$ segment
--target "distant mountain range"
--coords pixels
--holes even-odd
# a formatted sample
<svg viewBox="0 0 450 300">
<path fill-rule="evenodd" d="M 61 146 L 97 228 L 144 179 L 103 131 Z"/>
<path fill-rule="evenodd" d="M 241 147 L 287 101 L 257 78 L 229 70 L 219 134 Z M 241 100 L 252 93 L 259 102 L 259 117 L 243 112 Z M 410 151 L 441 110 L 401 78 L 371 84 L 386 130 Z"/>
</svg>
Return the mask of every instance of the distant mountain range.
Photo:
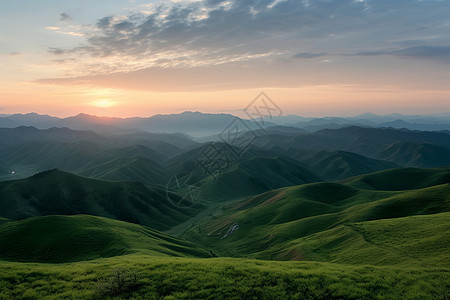
<svg viewBox="0 0 450 300">
<path fill-rule="evenodd" d="M 299 149 L 311 151 L 342 151 L 351 152 L 374 159 L 388 161 L 401 166 L 430 167 L 437 167 L 450 165 L 450 134 L 446 132 L 438 132 L 416 131 L 404 129 L 382 128 L 369 128 L 353 126 L 339 129 L 326 129 L 307 134 L 303 133 L 299 134 L 272 133 L 260 134 L 252 145 L 261 149 L 285 154 L 302 161 L 301 155 L 308 159 L 309 153 L 298 152 Z M 297 150 L 298 153 L 296 157 L 293 156 Z"/>
<path fill-rule="evenodd" d="M 0 115 L 0 128 L 12 128 L 22 126 L 31 126 L 41 129 L 48 129 L 54 127 L 66 127 L 76 130 L 89 130 L 103 133 L 124 134 L 142 131 L 157 133 L 182 133 L 197 137 L 216 136 L 225 130 L 237 117 L 230 114 L 210 114 L 187 111 L 179 114 L 155 115 L 147 118 L 139 117 L 127 118 L 101 117 L 85 114 L 64 118 L 59 118 L 47 115 L 40 115 L 35 113 L 23 114 Z M 337 117 L 307 118 L 295 115 L 290 115 L 278 117 L 267 117 L 263 127 L 282 126 L 287 126 L 313 132 L 324 129 L 337 129 L 352 126 L 381 128 L 388 127 L 400 129 L 404 128 L 412 130 L 435 131 L 450 130 L 450 114 L 444 114 L 425 116 L 417 115 L 413 116 L 397 114 L 385 115 L 378 115 L 368 113 L 352 117 Z M 261 127 L 261 123 L 256 124 L 253 120 L 240 119 L 247 128 L 255 130 Z"/>
<path fill-rule="evenodd" d="M 41 129 L 48 129 L 54 127 L 65 127 L 77 130 L 88 130 L 103 133 L 122 134 L 142 132 L 161 133 L 182 133 L 198 137 L 204 136 L 217 135 L 221 133 L 226 127 L 237 118 L 229 114 L 205 114 L 198 112 L 185 112 L 180 114 L 160 115 L 156 115 L 146 118 L 135 117 L 128 118 L 99 117 L 86 114 L 80 114 L 76 116 L 64 118 L 59 118 L 46 115 L 40 115 L 35 113 L 25 114 L 16 114 L 8 116 L 0 116 L 0 128 L 12 128 L 20 126 L 32 126 Z M 249 128 L 254 129 L 260 128 L 255 122 L 247 120 L 242 120 Z M 268 125 L 275 125 L 269 122 Z"/>
<path fill-rule="evenodd" d="M 311 133 L 296 128 L 277 126 L 246 134 L 251 136 L 258 135 L 244 149 L 239 147 L 239 139 L 235 145 L 216 142 L 208 142 L 200 143 L 182 134 L 135 133 L 114 135 L 89 131 L 81 131 L 64 128 L 39 129 L 23 126 L 10 129 L 0 127 L 0 180 L 7 180 L 24 178 L 49 169 L 58 169 L 97 179 L 121 181 L 133 181 L 164 185 L 173 176 L 191 176 L 191 181 L 209 183 L 207 171 L 197 161 L 206 158 L 209 146 L 219 150 L 227 161 L 225 170 L 221 170 L 221 177 L 239 178 L 248 183 L 245 190 L 255 193 L 285 185 L 292 185 L 321 180 L 338 180 L 359 175 L 397 167 L 439 167 L 450 165 L 450 134 L 443 132 L 414 131 L 403 129 L 350 127 L 338 129 L 326 129 Z M 309 174 L 309 181 L 288 174 Z M 270 177 L 281 179 L 280 184 L 270 184 Z M 267 167 L 263 172 L 258 165 Z M 246 139 L 245 133 L 241 138 Z"/>
</svg>

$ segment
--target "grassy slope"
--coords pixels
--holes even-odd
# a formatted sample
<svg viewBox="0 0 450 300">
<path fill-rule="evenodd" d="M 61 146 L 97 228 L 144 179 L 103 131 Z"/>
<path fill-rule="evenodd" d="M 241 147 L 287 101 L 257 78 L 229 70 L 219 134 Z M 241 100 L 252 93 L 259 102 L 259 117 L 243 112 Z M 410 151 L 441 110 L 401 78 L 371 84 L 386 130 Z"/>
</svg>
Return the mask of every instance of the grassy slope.
<svg viewBox="0 0 450 300">
<path fill-rule="evenodd" d="M 163 162 L 168 158 L 159 151 L 140 145 L 136 145 L 128 147 L 109 149 L 97 154 L 95 158 L 85 165 L 76 169 L 74 173 L 84 176 L 99 179 L 121 181 L 135 181 L 162 184 L 165 183 L 163 171 L 162 167 L 157 162 Z"/>
<path fill-rule="evenodd" d="M 327 180 L 337 180 L 347 178 L 358 175 L 372 173 L 374 172 L 399 167 L 393 163 L 368 158 L 354 153 L 341 151 L 337 151 L 329 154 L 327 153 L 320 152 L 315 156 L 304 162 L 316 173 L 323 178 Z"/>
<path fill-rule="evenodd" d="M 88 260 L 103 257 L 109 257 L 133 253 L 146 254 L 154 256 L 180 256 L 211 257 L 210 253 L 189 242 L 174 238 L 144 226 L 129 223 L 106 218 L 83 215 L 75 216 L 50 216 L 30 218 L 18 221 L 9 221 L 0 223 L 0 259 L 15 261 L 44 262 L 58 263 Z"/>
<path fill-rule="evenodd" d="M 79 263 L 59 264 L 39 264 L 0 262 L 0 299 L 33 299 L 37 298 L 54 299 L 95 299 L 104 298 L 99 292 L 107 279 L 112 277 L 114 270 L 127 270 L 137 275 L 138 285 L 135 292 L 119 294 L 120 298 L 147 299 L 447 299 L 450 294 L 450 285 L 448 279 L 450 270 L 446 268 L 425 269 L 409 268 L 398 269 L 390 267 L 358 266 L 311 262 L 274 262 L 253 260 L 216 258 L 211 259 L 173 258 L 156 257 L 139 255 L 123 256 Z"/>
<path fill-rule="evenodd" d="M 341 225 L 328 230 L 313 234 L 270 249 L 257 255 L 258 258 L 268 257 L 285 260 L 300 258 L 308 260 L 333 262 L 360 265 L 368 264 L 375 265 L 394 265 L 398 264 L 424 266 L 448 266 L 450 255 L 450 213 L 440 213 L 442 214 L 425 215 L 391 219 L 387 219 Z"/>
<path fill-rule="evenodd" d="M 377 157 L 390 161 L 394 161 L 399 164 L 404 166 L 425 167 L 436 167 L 450 165 L 450 149 L 431 144 L 419 144 L 398 142 L 388 146 L 377 154 Z"/>
<path fill-rule="evenodd" d="M 410 173 L 385 173 L 391 180 L 386 180 L 378 174 L 374 174 L 368 185 L 367 177 L 355 178 L 344 183 L 317 183 L 278 189 L 241 201 L 227 204 L 223 208 L 223 215 L 206 220 L 186 235 L 206 245 L 214 245 L 222 254 L 264 258 L 330 261 L 326 262 L 275 262 L 256 260 L 223 258 L 205 259 L 181 258 L 155 256 L 168 249 L 172 251 L 169 255 L 208 254 L 189 244 L 171 238 L 168 243 L 163 235 L 153 236 L 157 233 L 139 226 L 101 218 L 83 216 L 71 217 L 46 217 L 58 222 L 58 218 L 95 218 L 81 222 L 84 226 L 78 227 L 69 222 L 64 226 L 46 225 L 41 228 L 45 232 L 50 228 L 62 228 L 53 232 L 55 238 L 46 240 L 34 233 L 40 226 L 28 224 L 32 229 L 17 230 L 13 239 L 20 246 L 29 234 L 30 238 L 26 254 L 34 241 L 39 245 L 56 243 L 70 251 L 80 247 L 68 247 L 64 240 L 66 231 L 81 231 L 80 238 L 70 240 L 86 246 L 90 255 L 80 254 L 81 259 L 130 253 L 116 257 L 100 258 L 90 261 L 59 264 L 25 263 L 0 261 L 0 299 L 25 298 L 38 298 L 59 299 L 70 298 L 95 299 L 105 297 L 100 293 L 118 268 L 137 275 L 138 283 L 134 291 L 117 294 L 122 298 L 150 299 L 300 299 L 446 299 L 450 296 L 449 239 L 450 213 L 441 213 L 450 210 L 450 184 L 439 184 L 446 178 L 448 171 L 440 169 L 421 174 L 423 181 L 406 181 L 401 178 Z M 85 233 L 90 230 L 98 241 L 103 239 L 102 248 L 94 250 L 89 244 L 90 240 Z M 0 228 L 45 219 L 37 218 L 17 222 L 0 219 Z M 221 238 L 231 225 L 237 223 L 241 227 L 227 238 Z M 0 253 L 18 253 L 10 248 L 12 243 L 3 243 L 7 248 Z M 104 233 L 105 223 L 96 228 L 99 221 L 106 222 L 111 235 Z M 412 180 L 416 171 L 410 169 Z M 217 212 L 211 212 L 208 217 L 215 216 Z M 40 250 L 39 246 L 34 248 L 38 255 Z M 392 184 L 399 179 L 397 188 Z M 374 189 L 384 187 L 387 191 Z M 55 255 L 62 255 L 60 250 Z"/>
<path fill-rule="evenodd" d="M 306 164 L 309 169 L 322 178 L 326 180 L 339 180 L 363 174 L 367 174 L 379 171 L 399 167 L 395 164 L 387 161 L 373 159 L 350 152 L 340 151 L 336 151 L 332 152 L 328 151 L 317 151 L 301 149 L 275 149 L 272 150 L 298 160 Z"/>
<path fill-rule="evenodd" d="M 293 160 L 280 157 L 275 157 L 271 158 L 255 158 L 234 163 L 227 169 L 216 177 L 208 177 L 201 182 L 203 197 L 211 201 L 222 200 L 229 200 L 257 194 L 270 190 L 281 187 L 321 181 L 319 177 L 311 172 L 298 162 Z"/>
<path fill-rule="evenodd" d="M 390 191 L 396 191 L 418 189 L 446 183 L 450 183 L 450 167 L 442 167 L 444 168 L 428 169 L 408 168 L 404 168 L 388 170 L 344 180 L 347 185 L 360 188 Z"/>
<path fill-rule="evenodd" d="M 89 164 L 93 167 L 84 167 L 82 171 L 77 170 L 81 176 L 83 176 L 105 180 L 122 181 L 135 181 L 147 183 L 161 184 L 165 184 L 165 178 L 158 164 L 151 160 L 144 157 L 127 157 L 119 158 L 99 164 Z"/>
<path fill-rule="evenodd" d="M 62 214 L 66 215 L 81 214 L 88 214 L 107 217 L 144 225 L 157 229 L 167 229 L 186 220 L 191 216 L 198 212 L 198 207 L 181 209 L 167 199 L 165 188 L 147 184 L 128 182 L 111 182 L 91 179 L 56 170 L 51 170 L 23 180 L 0 182 L 0 215 L 7 218 L 19 219 L 36 216 Z M 172 195 L 171 199 L 177 199 L 177 195 Z"/>
<path fill-rule="evenodd" d="M 390 218 L 395 218 L 426 214 L 432 214 L 450 211 L 450 184 L 443 184 L 415 190 L 395 191 L 387 191 L 357 188 L 353 186 L 361 185 L 362 178 L 351 180 L 347 184 L 329 183 L 319 183 L 279 189 L 224 207 L 221 215 L 215 217 L 211 216 L 185 233 L 184 237 L 188 239 L 213 248 L 221 255 L 261 257 L 267 259 L 282 258 L 271 251 L 295 240 L 351 223 Z M 438 183 L 447 178 L 448 174 L 448 169 L 429 170 L 429 177 L 424 177 L 424 182 L 417 182 L 420 186 Z M 385 180 L 381 173 L 376 173 L 374 179 L 379 178 L 381 182 L 375 181 L 371 183 L 381 187 Z M 405 182 L 401 176 L 393 176 L 386 187 L 392 188 L 396 177 L 399 183 Z M 307 253 L 300 253 L 297 257 L 292 255 L 291 259 L 314 259 L 314 256 L 307 257 Z M 225 237 L 227 231 L 238 223 L 239 229 L 229 236 Z M 416 169 L 405 169 L 412 172 L 411 179 L 415 173 Z M 386 175 L 392 175 L 392 171 L 386 171 Z M 371 263 L 379 263 L 376 259 Z M 285 254 L 284 259 L 290 256 Z"/>
<path fill-rule="evenodd" d="M 101 145 L 90 142 L 62 143 L 53 141 L 37 141 L 35 142 L 30 142 L 14 146 L 10 148 L 0 150 L 0 157 L 9 164 L 12 169 L 9 172 L 8 176 L 4 176 L 5 180 L 21 178 L 25 178 L 38 172 L 50 169 L 57 168 L 70 171 L 76 169 L 92 160 L 103 148 Z M 10 174 L 13 169 L 17 173 L 13 176 Z"/>
</svg>

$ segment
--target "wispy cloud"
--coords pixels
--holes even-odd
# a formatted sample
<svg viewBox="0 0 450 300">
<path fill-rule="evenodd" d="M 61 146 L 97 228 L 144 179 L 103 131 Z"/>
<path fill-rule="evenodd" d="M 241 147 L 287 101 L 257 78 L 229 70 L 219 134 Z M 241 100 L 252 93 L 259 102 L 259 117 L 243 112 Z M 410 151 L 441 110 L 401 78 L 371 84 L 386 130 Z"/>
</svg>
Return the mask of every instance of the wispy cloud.
<svg viewBox="0 0 450 300">
<path fill-rule="evenodd" d="M 322 57 L 326 55 L 327 54 L 323 52 L 321 53 L 314 53 L 306 52 L 302 52 L 294 55 L 293 58 L 301 58 L 308 59 Z"/>
<path fill-rule="evenodd" d="M 441 62 L 450 63 L 450 46 L 428 46 L 424 45 L 422 46 L 410 47 L 396 51 L 395 54 L 399 56 L 409 57 L 423 59 L 431 60 L 435 60 Z"/>
<path fill-rule="evenodd" d="M 56 26 L 46 26 L 45 29 L 53 31 L 56 33 L 60 34 L 73 36 L 80 37 L 84 37 L 85 35 L 85 33 L 78 31 L 72 30 L 77 28 L 75 27 L 77 26 L 70 26 L 67 28 L 63 28 Z M 50 53 L 58 54 L 62 54 L 66 52 L 68 51 L 66 50 L 58 49 L 58 51 L 52 51 L 56 48 L 50 47 L 49 50 Z M 76 52 L 73 50 L 71 50 L 71 52 Z"/>
<path fill-rule="evenodd" d="M 204 0 L 200 1 L 173 1 L 160 5 L 140 5 L 133 14 L 105 16 L 93 24 L 73 30 L 51 29 L 61 34 L 85 36 L 86 40 L 83 45 L 71 48 L 50 48 L 48 52 L 58 56 L 57 60 L 70 62 L 67 76 L 71 77 L 103 75 L 169 68 L 180 69 L 206 67 L 240 62 L 250 69 L 261 63 L 285 62 L 293 59 L 299 62 L 312 63 L 332 62 L 331 57 L 347 56 L 364 57 L 388 55 L 413 59 L 432 59 L 448 62 L 447 46 L 435 46 L 450 38 L 447 12 L 450 8 L 450 1 L 431 0 L 427 1 L 413 0 L 406 1 L 370 0 L 359 1 L 351 0 L 330 1 L 326 0 L 307 1 L 289 0 Z M 401 39 L 413 41 L 418 36 L 437 36 L 430 45 L 414 44 L 407 48 L 402 48 L 395 42 Z M 390 49 L 378 51 L 364 51 L 364 49 Z M 76 61 L 77 68 L 71 68 Z"/>
<path fill-rule="evenodd" d="M 344 54 L 350 56 L 377 56 L 388 55 L 399 56 L 403 57 L 436 61 L 442 63 L 450 63 L 450 46 L 432 46 L 422 45 L 420 46 L 410 47 L 393 50 L 366 51 L 362 51 L 354 54 Z"/>
</svg>

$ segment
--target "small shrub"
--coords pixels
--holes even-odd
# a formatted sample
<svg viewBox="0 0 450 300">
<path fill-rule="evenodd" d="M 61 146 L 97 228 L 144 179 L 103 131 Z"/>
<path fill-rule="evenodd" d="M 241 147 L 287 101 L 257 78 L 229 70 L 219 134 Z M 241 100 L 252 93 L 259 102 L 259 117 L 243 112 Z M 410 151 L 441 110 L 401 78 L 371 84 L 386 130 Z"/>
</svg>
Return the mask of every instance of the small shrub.
<svg viewBox="0 0 450 300">
<path fill-rule="evenodd" d="M 118 269 L 114 269 L 111 275 L 99 281 L 97 288 L 97 292 L 102 296 L 119 296 L 132 293 L 134 291 L 138 290 L 140 286 L 139 280 L 137 274 L 128 270 Z"/>
</svg>

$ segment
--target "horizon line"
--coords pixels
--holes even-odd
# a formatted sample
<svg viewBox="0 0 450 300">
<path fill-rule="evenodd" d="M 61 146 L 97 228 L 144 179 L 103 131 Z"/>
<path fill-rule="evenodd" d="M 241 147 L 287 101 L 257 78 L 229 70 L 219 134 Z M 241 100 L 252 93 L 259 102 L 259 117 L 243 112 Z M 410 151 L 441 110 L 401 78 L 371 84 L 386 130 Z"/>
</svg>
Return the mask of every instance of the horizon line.
<svg viewBox="0 0 450 300">
<path fill-rule="evenodd" d="M 230 115 L 242 119 L 251 120 L 251 118 L 242 117 L 232 113 L 218 112 L 205 112 L 199 111 L 187 110 L 182 112 L 174 113 L 159 113 L 151 115 L 145 116 L 132 116 L 120 117 L 116 116 L 100 115 L 82 112 L 65 116 L 58 115 L 54 115 L 47 113 L 38 113 L 33 111 L 29 112 L 24 112 L 4 113 L 0 112 L 0 117 L 8 117 L 22 115 L 20 116 L 33 115 L 44 116 L 61 119 L 74 118 L 74 117 L 85 116 L 100 118 L 121 119 L 143 118 L 141 119 L 151 118 L 157 116 L 164 116 L 179 115 L 187 113 L 191 113 L 193 114 L 198 113 L 204 115 Z M 274 118 L 287 117 L 298 117 L 310 119 L 331 118 L 353 118 L 362 116 L 367 115 L 371 115 L 379 117 L 385 117 L 398 115 L 403 116 L 411 117 L 420 116 L 434 117 L 439 116 L 444 116 L 448 115 L 450 118 L 450 111 L 436 113 L 422 114 L 408 114 L 396 112 L 387 114 L 379 114 L 368 111 L 367 112 L 355 114 L 345 115 L 335 115 L 313 116 L 306 116 L 298 114 L 287 114 L 279 116 L 274 116 Z"/>
</svg>

